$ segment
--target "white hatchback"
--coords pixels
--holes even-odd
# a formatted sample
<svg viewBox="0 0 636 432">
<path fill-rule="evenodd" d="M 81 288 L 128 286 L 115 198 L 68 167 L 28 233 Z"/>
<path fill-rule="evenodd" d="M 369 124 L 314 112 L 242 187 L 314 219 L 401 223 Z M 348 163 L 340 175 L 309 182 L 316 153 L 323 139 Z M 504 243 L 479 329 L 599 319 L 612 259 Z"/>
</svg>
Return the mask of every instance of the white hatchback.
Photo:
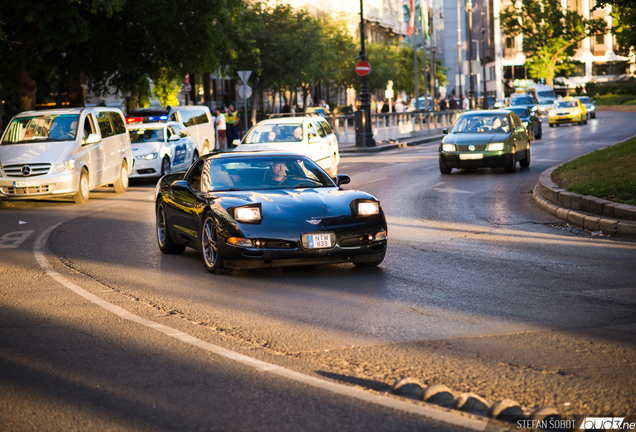
<svg viewBox="0 0 636 432">
<path fill-rule="evenodd" d="M 122 112 L 117 108 L 96 107 L 83 108 L 55 109 L 23 112 L 14 117 L 7 127 L 0 141 L 0 200 L 8 198 L 32 198 L 56 196 L 71 196 L 75 202 L 82 203 L 88 201 L 90 190 L 108 184 L 113 184 L 116 192 L 125 192 L 128 187 L 128 178 L 132 168 L 131 143 Z"/>
<path fill-rule="evenodd" d="M 233 144 L 237 146 L 234 151 L 263 151 L 280 150 L 297 153 L 308 157 L 314 161 L 332 177 L 337 175 L 340 157 L 338 141 L 329 124 L 323 117 L 312 117 L 300 116 L 265 120 L 258 123 L 246 134 L 242 141 L 235 140 Z"/>
<path fill-rule="evenodd" d="M 159 177 L 177 171 L 186 170 L 198 156 L 196 140 L 191 136 L 185 126 L 177 122 L 170 121 L 165 123 L 137 123 L 128 125 L 132 146 L 132 153 L 134 160 L 134 167 L 130 178 Z"/>
</svg>

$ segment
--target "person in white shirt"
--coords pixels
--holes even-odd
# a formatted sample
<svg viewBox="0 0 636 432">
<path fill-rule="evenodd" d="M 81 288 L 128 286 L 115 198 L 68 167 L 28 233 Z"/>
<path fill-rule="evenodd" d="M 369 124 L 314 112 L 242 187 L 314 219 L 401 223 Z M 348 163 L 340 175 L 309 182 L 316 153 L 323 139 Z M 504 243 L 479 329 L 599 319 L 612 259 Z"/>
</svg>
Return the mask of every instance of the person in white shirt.
<svg viewBox="0 0 636 432">
<path fill-rule="evenodd" d="M 222 150 L 226 148 L 226 127 L 225 114 L 223 113 L 218 108 L 215 110 L 216 120 L 217 136 L 218 150 Z"/>
<path fill-rule="evenodd" d="M 462 109 L 464 110 L 468 110 L 470 106 L 469 107 L 469 100 L 466 95 L 464 95 L 462 103 Z"/>
<path fill-rule="evenodd" d="M 395 112 L 398 113 L 403 113 L 405 108 L 403 102 L 401 98 L 398 98 L 395 105 Z"/>
</svg>

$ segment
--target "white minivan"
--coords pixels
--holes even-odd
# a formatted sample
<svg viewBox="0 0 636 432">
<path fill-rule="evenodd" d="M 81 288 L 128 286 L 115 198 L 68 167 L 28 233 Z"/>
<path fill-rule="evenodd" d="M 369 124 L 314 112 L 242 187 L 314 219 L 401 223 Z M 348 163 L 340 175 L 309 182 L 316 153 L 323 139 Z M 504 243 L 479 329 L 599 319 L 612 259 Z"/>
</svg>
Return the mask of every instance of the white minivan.
<svg viewBox="0 0 636 432">
<path fill-rule="evenodd" d="M 199 155 L 202 155 L 214 150 L 216 142 L 215 123 L 215 119 L 207 106 L 199 105 L 193 106 L 182 106 L 162 108 L 146 108 L 131 111 L 126 118 L 126 124 L 174 121 L 182 123 L 187 129 L 190 134 L 197 142 L 197 151 L 194 160 L 198 159 Z"/>
<path fill-rule="evenodd" d="M 22 112 L 14 117 L 8 125 L 0 141 L 0 200 L 11 198 L 32 198 L 56 196 L 71 196 L 76 203 L 83 203 L 88 200 L 90 190 L 104 185 L 113 184 L 116 192 L 121 193 L 127 191 L 129 175 L 132 171 L 132 156 L 130 139 L 122 112 L 117 108 L 96 107 L 84 108 L 54 109 Z"/>
</svg>

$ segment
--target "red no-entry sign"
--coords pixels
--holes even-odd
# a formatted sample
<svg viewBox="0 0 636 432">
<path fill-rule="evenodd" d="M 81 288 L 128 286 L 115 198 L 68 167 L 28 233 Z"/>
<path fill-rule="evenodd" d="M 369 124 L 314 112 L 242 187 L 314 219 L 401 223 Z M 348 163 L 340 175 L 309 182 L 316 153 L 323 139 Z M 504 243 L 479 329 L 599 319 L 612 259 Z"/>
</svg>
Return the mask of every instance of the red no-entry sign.
<svg viewBox="0 0 636 432">
<path fill-rule="evenodd" d="M 355 69 L 356 73 L 360 76 L 367 76 L 371 71 L 371 64 L 366 61 L 361 61 L 356 65 Z"/>
</svg>

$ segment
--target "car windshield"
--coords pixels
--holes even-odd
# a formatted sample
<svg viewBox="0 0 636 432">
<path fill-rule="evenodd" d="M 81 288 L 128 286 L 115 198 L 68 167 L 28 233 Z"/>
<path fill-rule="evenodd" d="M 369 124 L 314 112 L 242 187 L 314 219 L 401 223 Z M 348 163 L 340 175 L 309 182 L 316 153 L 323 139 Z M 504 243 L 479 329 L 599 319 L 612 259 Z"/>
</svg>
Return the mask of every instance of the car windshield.
<svg viewBox="0 0 636 432">
<path fill-rule="evenodd" d="M 576 102 L 574 101 L 559 101 L 561 102 L 556 102 L 555 107 L 556 108 L 575 108 L 578 106 Z"/>
<path fill-rule="evenodd" d="M 522 118 L 525 117 L 529 117 L 530 114 L 526 108 L 522 108 L 518 107 L 519 108 L 511 108 L 508 110 L 515 112 L 518 116 Z"/>
<path fill-rule="evenodd" d="M 520 105 L 525 105 L 534 104 L 533 98 L 529 97 L 517 97 L 511 99 L 511 106 Z"/>
<path fill-rule="evenodd" d="M 582 103 L 586 104 L 590 104 L 591 103 L 589 97 L 580 97 L 578 98 Z"/>
<path fill-rule="evenodd" d="M 61 115 L 43 115 L 15 118 L 9 125 L 0 145 L 40 142 L 50 142 L 75 140 L 77 134 L 79 119 L 79 115 L 75 114 L 65 114 Z"/>
<path fill-rule="evenodd" d="M 273 143 L 276 142 L 288 142 L 292 143 L 302 141 L 303 137 L 303 129 L 301 123 L 294 123 L 274 124 L 270 123 L 268 124 L 256 125 L 248 134 L 245 138 L 243 144 Z"/>
<path fill-rule="evenodd" d="M 510 132 L 510 123 L 508 118 L 505 114 L 499 115 L 494 114 L 490 115 L 464 114 L 458 119 L 451 129 L 450 133 L 491 133 L 495 132 L 500 133 L 506 133 Z"/>
<path fill-rule="evenodd" d="M 129 131 L 131 142 L 132 143 L 160 142 L 164 142 L 164 128 L 137 128 L 129 128 Z"/>
<path fill-rule="evenodd" d="M 312 161 L 308 158 L 293 156 L 259 156 L 251 157 L 241 156 L 232 158 L 210 158 L 206 160 L 201 176 L 201 191 L 206 192 L 231 191 L 249 191 L 279 189 L 291 189 L 325 187 L 336 187 L 329 176 Z"/>
<path fill-rule="evenodd" d="M 549 90 L 547 91 L 538 91 L 537 94 L 538 97 L 547 98 L 555 98 L 556 96 L 554 92 L 555 91 Z"/>
</svg>

